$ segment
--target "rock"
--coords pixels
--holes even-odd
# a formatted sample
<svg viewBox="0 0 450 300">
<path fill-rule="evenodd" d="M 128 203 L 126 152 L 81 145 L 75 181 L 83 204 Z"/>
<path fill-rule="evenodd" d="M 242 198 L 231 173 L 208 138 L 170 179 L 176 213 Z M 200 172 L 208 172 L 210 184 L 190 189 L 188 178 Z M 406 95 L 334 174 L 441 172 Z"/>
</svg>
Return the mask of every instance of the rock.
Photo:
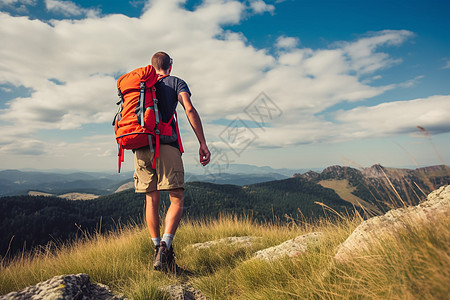
<svg viewBox="0 0 450 300">
<path fill-rule="evenodd" d="M 172 285 L 160 288 L 163 291 L 172 299 L 175 300 L 207 300 L 207 299 L 201 292 L 201 291 L 194 289 L 192 286 L 188 285 Z"/>
<path fill-rule="evenodd" d="M 291 240 L 286 241 L 281 244 L 280 245 L 261 250 L 255 253 L 254 258 L 256 258 L 271 261 L 286 256 L 291 257 L 295 257 L 302 253 L 306 252 L 311 244 L 317 242 L 322 234 L 321 232 L 315 232 L 302 235 L 297 237 Z"/>
<path fill-rule="evenodd" d="M 365 221 L 359 225 L 347 239 L 344 243 L 340 245 L 335 256 L 336 261 L 342 262 L 352 257 L 359 252 L 368 250 L 372 241 L 378 240 L 384 236 L 392 235 L 399 230 L 405 228 L 405 222 L 411 223 L 424 222 L 429 222 L 433 220 L 438 220 L 444 218 L 448 218 L 450 213 L 450 185 L 442 187 L 428 195 L 427 200 L 416 206 L 397 209 L 392 210 L 382 216 L 374 217 Z"/>
<path fill-rule="evenodd" d="M 36 300 L 40 299 L 45 300 L 70 300 L 74 299 L 85 300 L 112 300 L 127 299 L 125 298 L 114 295 L 106 285 L 91 283 L 89 275 L 85 274 L 78 274 L 76 275 L 63 275 L 54 277 L 48 280 L 26 288 L 21 291 L 16 292 L 12 292 L 3 296 L 0 296 L 0 300 L 8 300 L 31 299 Z"/>
<path fill-rule="evenodd" d="M 252 245 L 255 240 L 257 240 L 261 239 L 260 237 L 244 236 L 240 237 L 229 237 L 217 240 L 200 243 L 193 244 L 190 246 L 196 249 L 207 249 L 213 246 L 220 244 L 234 245 L 238 245 L 242 247 L 248 247 Z"/>
</svg>

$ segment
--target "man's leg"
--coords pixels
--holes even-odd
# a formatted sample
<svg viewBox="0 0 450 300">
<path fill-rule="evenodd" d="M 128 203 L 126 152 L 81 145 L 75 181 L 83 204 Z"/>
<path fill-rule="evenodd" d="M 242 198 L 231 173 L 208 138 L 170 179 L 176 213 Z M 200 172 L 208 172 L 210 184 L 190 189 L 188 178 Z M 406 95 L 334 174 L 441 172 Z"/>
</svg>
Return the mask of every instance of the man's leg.
<svg viewBox="0 0 450 300">
<path fill-rule="evenodd" d="M 183 201 L 184 203 L 183 189 L 175 189 L 169 191 L 169 195 L 171 203 L 167 211 L 165 221 L 165 227 L 164 234 L 170 234 L 174 235 L 176 231 L 182 216 L 183 210 Z"/>
<path fill-rule="evenodd" d="M 152 239 L 160 238 L 160 222 L 159 213 L 160 195 L 160 191 L 154 190 L 156 191 L 148 192 L 146 194 L 146 220 L 149 231 Z"/>
<path fill-rule="evenodd" d="M 159 247 L 154 259 L 154 263 L 153 265 L 156 270 L 163 270 L 165 269 L 169 271 L 176 272 L 178 268 L 175 262 L 173 251 L 171 248 L 173 239 L 181 218 L 183 210 L 183 189 L 175 189 L 173 190 L 169 190 L 169 195 L 171 203 L 166 213 L 164 235 L 161 241 L 161 246 Z"/>
<path fill-rule="evenodd" d="M 173 238 L 177 229 L 182 216 L 184 199 L 183 194 L 184 189 L 175 189 L 169 191 L 169 195 L 171 203 L 167 211 L 165 220 L 165 224 L 164 235 L 162 240 L 167 244 L 168 248 L 170 248 Z"/>
</svg>

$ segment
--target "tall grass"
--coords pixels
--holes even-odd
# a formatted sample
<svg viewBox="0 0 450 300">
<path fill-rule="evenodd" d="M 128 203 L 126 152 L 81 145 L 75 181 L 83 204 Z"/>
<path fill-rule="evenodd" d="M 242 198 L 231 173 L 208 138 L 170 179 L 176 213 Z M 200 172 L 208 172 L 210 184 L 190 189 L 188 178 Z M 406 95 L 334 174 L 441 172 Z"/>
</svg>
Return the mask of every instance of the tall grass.
<svg viewBox="0 0 450 300">
<path fill-rule="evenodd" d="M 93 281 L 109 285 L 114 292 L 123 294 L 132 299 L 163 299 L 167 297 L 158 288 L 173 284 L 189 283 L 211 299 L 446 299 L 450 293 L 448 282 L 450 275 L 450 253 L 449 220 L 441 220 L 431 224 L 411 224 L 395 238 L 388 237 L 373 244 L 370 251 L 343 263 L 336 263 L 333 258 L 338 245 L 343 242 L 360 222 L 359 218 L 345 217 L 338 222 L 320 220 L 313 224 L 293 222 L 284 225 L 254 222 L 248 218 L 238 218 L 231 216 L 223 216 L 218 219 L 198 221 L 183 221 L 175 238 L 174 247 L 178 264 L 192 273 L 188 276 L 178 276 L 152 271 L 151 264 L 153 245 L 145 227 L 136 225 L 118 229 L 108 235 L 95 235 L 69 245 L 60 245 L 56 252 L 48 251 L 17 258 L 6 266 L 0 266 L 0 294 L 5 294 L 62 274 L 88 273 Z M 322 231 L 322 238 L 306 253 L 292 259 L 287 258 L 269 262 L 251 258 L 255 252 L 303 234 L 315 231 Z M 207 249 L 194 249 L 190 244 L 223 238 L 231 236 L 255 236 L 259 238 L 249 247 L 219 244 Z"/>
</svg>

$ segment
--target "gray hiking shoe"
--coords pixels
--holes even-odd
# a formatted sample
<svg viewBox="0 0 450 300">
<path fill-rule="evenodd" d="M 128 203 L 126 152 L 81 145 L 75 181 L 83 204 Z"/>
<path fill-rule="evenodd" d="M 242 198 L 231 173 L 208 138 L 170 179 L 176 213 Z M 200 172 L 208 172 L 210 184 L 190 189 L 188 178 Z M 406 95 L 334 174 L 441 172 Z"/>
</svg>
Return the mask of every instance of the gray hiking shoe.
<svg viewBox="0 0 450 300">
<path fill-rule="evenodd" d="M 175 261 L 175 255 L 172 247 L 168 250 L 165 242 L 161 242 L 160 246 L 155 247 L 155 253 L 153 265 L 154 269 L 160 271 L 176 274 L 184 273 L 184 270 L 177 265 Z"/>
<path fill-rule="evenodd" d="M 161 242 L 160 246 L 155 247 L 155 254 L 153 264 L 154 269 L 157 270 L 163 270 L 166 268 L 168 261 L 169 255 L 169 251 L 165 242 Z"/>
<path fill-rule="evenodd" d="M 155 245 L 155 250 L 153 258 L 153 265 L 155 269 L 155 265 L 157 264 L 157 259 L 160 246 L 160 245 L 156 246 Z"/>
</svg>

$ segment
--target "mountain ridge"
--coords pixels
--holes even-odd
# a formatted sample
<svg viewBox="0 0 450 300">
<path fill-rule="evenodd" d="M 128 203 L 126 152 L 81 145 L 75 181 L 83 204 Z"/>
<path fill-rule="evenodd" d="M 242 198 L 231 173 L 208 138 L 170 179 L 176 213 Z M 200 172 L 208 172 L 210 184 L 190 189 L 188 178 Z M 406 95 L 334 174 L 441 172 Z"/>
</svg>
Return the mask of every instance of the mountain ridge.
<svg viewBox="0 0 450 300">
<path fill-rule="evenodd" d="M 446 165 L 437 165 L 412 169 L 383 167 L 381 164 L 376 164 L 368 168 L 357 169 L 352 167 L 335 165 L 326 168 L 320 173 L 311 171 L 301 174 L 294 174 L 294 177 L 300 177 L 319 184 L 327 180 L 336 180 L 335 186 L 328 185 L 328 188 L 333 188 L 339 195 L 339 188 L 342 192 L 343 181 L 347 179 L 348 183 L 347 192 L 362 199 L 372 205 L 376 206 L 379 211 L 385 211 L 390 208 L 408 205 L 416 205 L 425 198 L 427 194 L 441 186 L 450 183 L 450 168 Z"/>
</svg>

